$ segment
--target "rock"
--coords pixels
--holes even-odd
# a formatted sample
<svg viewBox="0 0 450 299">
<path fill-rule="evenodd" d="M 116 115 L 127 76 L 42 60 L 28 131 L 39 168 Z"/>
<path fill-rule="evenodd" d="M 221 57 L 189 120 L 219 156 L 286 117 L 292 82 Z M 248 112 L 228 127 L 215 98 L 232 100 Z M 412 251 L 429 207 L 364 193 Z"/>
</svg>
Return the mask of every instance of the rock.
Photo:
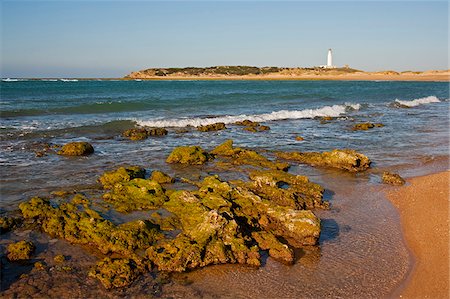
<svg viewBox="0 0 450 299">
<path fill-rule="evenodd" d="M 297 141 L 303 141 L 304 139 L 304 138 L 300 136 L 296 136 L 295 139 Z"/>
<path fill-rule="evenodd" d="M 122 136 L 130 139 L 131 140 L 143 140 L 148 138 L 148 131 L 144 128 L 133 128 L 127 130 L 122 133 Z"/>
<path fill-rule="evenodd" d="M 24 260 L 28 260 L 31 256 L 35 249 L 35 247 L 33 243 L 29 241 L 20 241 L 18 242 L 9 244 L 7 247 L 7 256 L 10 261 Z"/>
<path fill-rule="evenodd" d="M 252 236 L 256 241 L 261 249 L 269 251 L 269 255 L 275 259 L 282 262 L 286 264 L 292 264 L 294 261 L 294 254 L 292 250 L 287 245 L 282 243 L 270 232 L 261 231 L 259 232 L 252 232 Z"/>
<path fill-rule="evenodd" d="M 336 117 L 326 116 L 322 116 L 324 117 L 320 117 L 320 123 L 323 124 L 327 124 L 329 122 L 334 120 L 335 118 Z"/>
<path fill-rule="evenodd" d="M 395 173 L 385 172 L 383 172 L 382 179 L 382 181 L 383 183 L 393 185 L 400 186 L 405 184 L 405 180 L 399 175 Z"/>
<path fill-rule="evenodd" d="M 228 140 L 211 151 L 211 154 L 219 156 L 227 157 L 231 157 L 233 165 L 249 165 L 262 168 L 278 169 L 282 170 L 286 170 L 289 168 L 289 164 L 280 162 L 274 162 L 261 155 L 254 151 L 240 148 L 233 148 L 233 140 Z"/>
<path fill-rule="evenodd" d="M 99 182 L 102 184 L 104 189 L 109 189 L 113 188 L 116 184 L 120 183 L 124 183 L 136 178 L 145 178 L 145 169 L 139 166 L 128 166 L 126 167 L 120 167 L 115 170 L 106 172 L 99 178 Z"/>
<path fill-rule="evenodd" d="M 205 151 L 199 146 L 182 146 L 174 149 L 168 157 L 166 161 L 168 163 L 177 163 L 194 165 L 198 165 L 203 164 L 212 159 L 214 157 Z"/>
<path fill-rule="evenodd" d="M 13 217 L 2 216 L 1 218 L 0 216 L 0 235 L 12 230 L 13 229 L 19 224 L 21 223 L 21 219 Z"/>
<path fill-rule="evenodd" d="M 96 278 L 103 284 L 106 289 L 119 288 L 127 286 L 131 284 L 142 272 L 133 260 L 126 258 L 106 258 L 101 261 L 97 263 L 95 267 L 90 270 L 88 275 L 91 277 Z"/>
<path fill-rule="evenodd" d="M 66 144 L 62 147 L 60 151 L 57 152 L 58 155 L 73 156 L 82 156 L 89 155 L 93 153 L 94 153 L 94 149 L 92 145 L 90 143 L 86 142 L 72 142 L 67 144 Z"/>
<path fill-rule="evenodd" d="M 258 131 L 263 131 L 270 130 L 270 127 L 265 125 L 262 125 L 257 127 Z"/>
<path fill-rule="evenodd" d="M 216 131 L 226 129 L 226 127 L 224 123 L 213 123 L 215 124 L 211 124 L 203 126 L 199 126 L 198 125 L 197 130 L 203 132 Z"/>
<path fill-rule="evenodd" d="M 37 197 L 33 197 L 30 201 L 21 203 L 19 207 L 25 219 L 34 219 L 41 226 L 43 231 L 54 237 L 64 239 L 72 243 L 89 245 L 92 246 L 104 254 L 113 253 L 117 253 L 129 256 L 136 260 L 140 259 L 136 252 L 137 250 L 144 249 L 150 246 L 158 240 L 162 238 L 162 235 L 153 224 L 147 221 L 139 221 L 128 222 L 120 225 L 116 225 L 100 216 L 97 212 L 89 208 L 80 209 L 79 206 L 69 203 L 63 203 L 58 206 L 51 204 L 49 200 Z"/>
<path fill-rule="evenodd" d="M 253 126 L 248 126 L 250 127 L 245 127 L 243 130 L 254 133 L 258 132 L 257 127 Z"/>
<path fill-rule="evenodd" d="M 278 152 L 276 155 L 279 157 L 284 159 L 297 161 L 301 163 L 309 164 L 313 166 L 322 166 L 338 168 L 352 172 L 356 172 L 363 171 L 370 167 L 371 162 L 368 157 L 364 155 L 353 150 L 347 149 L 343 150 L 336 149 L 329 152 L 325 152 L 321 153 L 317 152 Z"/>
<path fill-rule="evenodd" d="M 156 209 L 160 207 L 167 198 L 162 187 L 158 182 L 139 178 L 135 178 L 130 181 L 121 183 L 116 183 L 110 192 L 104 194 L 103 199 L 107 202 L 111 203 L 118 212 L 126 213 L 132 211 Z"/>
<path fill-rule="evenodd" d="M 371 123 L 367 122 L 365 123 L 361 123 L 355 124 L 352 128 L 353 131 L 362 130 L 367 130 L 376 127 L 383 127 L 384 125 L 380 123 Z"/>
<path fill-rule="evenodd" d="M 266 171 L 254 171 L 250 173 L 250 178 L 253 182 L 247 185 L 253 192 L 263 198 L 274 202 L 282 206 L 287 206 L 296 209 L 328 208 L 328 203 L 322 200 L 324 190 L 320 185 L 310 182 L 306 176 L 294 175 L 278 170 L 268 170 Z"/>
<path fill-rule="evenodd" d="M 146 139 L 150 136 L 164 136 L 168 134 L 167 130 L 163 128 L 134 128 L 126 130 L 122 134 L 122 136 L 130 139 L 131 140 L 142 140 Z"/>
<path fill-rule="evenodd" d="M 233 124 L 243 126 L 250 127 L 255 127 L 261 125 L 257 122 L 254 122 L 247 119 L 247 120 L 242 121 L 238 121 Z"/>
<path fill-rule="evenodd" d="M 45 264 L 42 262 L 38 262 L 40 261 L 34 263 L 34 269 L 35 269 L 39 271 L 45 270 Z"/>
<path fill-rule="evenodd" d="M 65 260 L 65 256 L 61 254 L 58 254 L 60 255 L 56 255 L 54 258 L 54 261 L 57 263 L 63 263 Z"/>
<path fill-rule="evenodd" d="M 156 182 L 160 184 L 169 183 L 174 183 L 175 181 L 176 180 L 163 172 L 156 170 L 154 170 L 150 178 L 151 180 Z"/>
</svg>

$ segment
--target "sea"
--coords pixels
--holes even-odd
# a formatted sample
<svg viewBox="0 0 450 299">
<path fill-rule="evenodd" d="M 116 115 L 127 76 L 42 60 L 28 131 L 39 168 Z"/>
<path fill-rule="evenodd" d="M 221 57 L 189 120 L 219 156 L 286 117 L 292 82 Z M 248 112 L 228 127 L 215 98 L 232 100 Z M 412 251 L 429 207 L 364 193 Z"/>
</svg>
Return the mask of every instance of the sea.
<svg viewBox="0 0 450 299">
<path fill-rule="evenodd" d="M 330 210 L 314 211 L 322 219 L 322 231 L 319 247 L 298 251 L 295 265 L 283 265 L 267 257 L 259 270 L 233 265 L 214 266 L 186 273 L 189 283 L 174 283 L 163 286 L 160 296 L 258 298 L 315 298 L 319 297 L 376 298 L 393 295 L 407 278 L 413 265 L 412 258 L 402 236 L 398 212 L 385 197 L 385 191 L 396 187 L 380 184 L 382 171 L 395 172 L 406 178 L 438 172 L 449 168 L 449 82 L 347 81 L 252 81 L 168 81 L 99 80 L 10 80 L 0 82 L 0 187 L 0 214 L 15 213 L 18 204 L 34 196 L 48 196 L 54 190 L 90 190 L 102 173 L 125 164 L 140 165 L 150 172 L 156 168 L 174 176 L 195 179 L 215 173 L 213 168 L 183 167 L 165 164 L 166 157 L 177 146 L 194 144 L 208 150 L 231 138 L 236 146 L 254 149 L 272 159 L 274 151 L 328 151 L 334 149 L 354 149 L 368 156 L 372 162 L 371 169 L 363 173 L 351 174 L 338 170 L 293 164 L 289 172 L 310 176 L 310 180 L 325 186 L 325 200 L 330 202 Z M 36 155 L 45 145 L 62 144 L 74 141 L 88 141 L 94 146 L 95 154 L 85 157 L 65 157 L 50 153 L 41 157 Z M 122 132 L 136 126 L 165 127 L 169 135 L 131 142 L 122 136 Z M 269 126 L 270 130 L 252 133 L 233 123 L 248 119 Z M 226 130 L 200 133 L 195 126 L 224 122 Z M 353 124 L 364 122 L 381 123 L 385 126 L 363 131 L 352 131 Z M 149 217 L 144 212 L 128 216 L 112 212 L 106 216 L 118 223 L 134 217 Z M 144 292 L 145 282 L 143 278 L 133 290 L 137 294 Z M 74 250 L 73 261 L 88 255 L 84 250 Z M 64 248 L 76 246 L 57 241 Z M 44 243 L 47 237 L 32 235 Z M 219 173 L 225 179 L 233 178 L 226 173 Z M 12 278 L 6 289 L 15 286 Z M 79 289 L 90 294 L 80 283 Z M 12 233 L 8 238 L 19 238 Z M 299 135 L 305 140 L 296 141 Z M 62 295 L 68 289 L 61 288 Z"/>
</svg>

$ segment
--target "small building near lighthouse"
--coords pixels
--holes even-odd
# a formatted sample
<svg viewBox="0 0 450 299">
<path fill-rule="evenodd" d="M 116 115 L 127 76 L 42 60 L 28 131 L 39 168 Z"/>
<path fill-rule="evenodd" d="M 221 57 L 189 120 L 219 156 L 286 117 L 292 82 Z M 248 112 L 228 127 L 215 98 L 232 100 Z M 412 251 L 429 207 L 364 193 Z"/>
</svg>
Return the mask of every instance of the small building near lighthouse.
<svg viewBox="0 0 450 299">
<path fill-rule="evenodd" d="M 330 49 L 328 50 L 327 59 L 327 63 L 326 65 L 322 65 L 320 66 L 321 68 L 332 69 L 336 68 L 337 67 L 333 65 L 332 49 Z"/>
</svg>

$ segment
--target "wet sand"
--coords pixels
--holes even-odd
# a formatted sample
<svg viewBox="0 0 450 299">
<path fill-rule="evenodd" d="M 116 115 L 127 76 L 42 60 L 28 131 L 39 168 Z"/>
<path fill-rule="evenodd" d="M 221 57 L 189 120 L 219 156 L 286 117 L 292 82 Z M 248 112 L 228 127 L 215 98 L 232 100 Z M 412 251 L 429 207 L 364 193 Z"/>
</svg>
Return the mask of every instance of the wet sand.
<svg viewBox="0 0 450 299">
<path fill-rule="evenodd" d="M 412 272 L 398 295 L 403 298 L 449 298 L 449 194 L 450 170 L 445 172 L 414 178 L 408 180 L 409 185 L 388 192 L 388 197 L 399 210 L 403 229 L 406 241 L 414 256 L 415 263 Z"/>
</svg>

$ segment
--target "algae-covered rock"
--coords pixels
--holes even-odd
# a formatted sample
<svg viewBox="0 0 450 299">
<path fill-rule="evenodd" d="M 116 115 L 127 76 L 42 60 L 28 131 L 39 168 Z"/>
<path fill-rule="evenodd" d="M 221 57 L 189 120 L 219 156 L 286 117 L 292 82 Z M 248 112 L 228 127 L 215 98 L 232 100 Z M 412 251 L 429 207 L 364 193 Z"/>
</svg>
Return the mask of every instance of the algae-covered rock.
<svg viewBox="0 0 450 299">
<path fill-rule="evenodd" d="M 129 166 L 125 167 L 121 167 L 116 170 L 106 172 L 99 178 L 99 182 L 102 184 L 105 189 L 110 189 L 114 187 L 118 183 L 124 183 L 136 178 L 144 178 L 145 174 L 145 169 L 141 167 L 137 166 Z"/>
<path fill-rule="evenodd" d="M 13 217 L 3 216 L 1 217 L 0 218 L 0 235 L 12 230 L 12 229 L 18 225 L 21 221 L 20 219 Z"/>
<path fill-rule="evenodd" d="M 300 136 L 296 136 L 295 139 L 297 141 L 304 141 L 304 138 Z"/>
<path fill-rule="evenodd" d="M 53 258 L 56 263 L 63 263 L 65 260 L 66 259 L 64 255 L 60 254 L 58 255 L 57 255 Z"/>
<path fill-rule="evenodd" d="M 267 170 L 265 171 L 254 171 L 249 175 L 253 183 L 247 184 L 251 190 L 263 198 L 273 201 L 279 205 L 286 206 L 296 209 L 328 208 L 328 203 L 322 200 L 324 190 L 320 185 L 310 182 L 307 176 L 294 175 L 278 170 Z"/>
<path fill-rule="evenodd" d="M 151 180 L 161 184 L 168 183 L 174 183 L 175 181 L 175 179 L 161 171 L 155 170 L 154 170 L 150 178 Z"/>
<path fill-rule="evenodd" d="M 383 127 L 384 125 L 380 123 L 371 123 L 367 122 L 365 123 L 361 123 L 355 124 L 352 128 L 353 131 L 364 130 L 366 130 L 377 127 Z"/>
<path fill-rule="evenodd" d="M 32 253 L 34 252 L 35 248 L 34 244 L 32 242 L 23 240 L 18 242 L 9 244 L 7 247 L 7 256 L 10 261 L 25 260 L 30 259 Z"/>
<path fill-rule="evenodd" d="M 338 168 L 352 172 L 356 172 L 363 171 L 370 167 L 371 160 L 366 156 L 353 150 L 347 149 L 343 150 L 336 149 L 329 152 L 325 152 L 321 153 L 317 152 L 278 152 L 277 156 L 284 159 L 297 161 L 301 163 L 309 164 L 313 166 L 322 166 Z"/>
<path fill-rule="evenodd" d="M 287 170 L 289 167 L 289 163 L 275 162 L 271 161 L 265 157 L 257 153 L 256 151 L 233 147 L 233 140 L 227 140 L 212 150 L 211 154 L 224 157 L 228 157 L 232 159 L 232 164 L 237 165 L 249 165 L 261 168 L 266 168 L 283 170 Z"/>
<path fill-rule="evenodd" d="M 130 139 L 131 140 L 142 140 L 146 139 L 150 136 L 163 136 L 168 134 L 167 130 L 163 128 L 151 128 L 153 129 L 145 128 L 133 128 L 127 130 L 122 133 L 122 136 Z"/>
<path fill-rule="evenodd" d="M 269 251 L 269 255 L 275 259 L 282 262 L 286 264 L 292 264 L 294 261 L 294 254 L 293 250 L 289 248 L 286 244 L 281 243 L 272 233 L 263 231 L 258 232 L 252 232 L 252 236 L 256 241 L 261 249 Z"/>
<path fill-rule="evenodd" d="M 116 183 L 111 190 L 103 195 L 104 200 L 114 205 L 115 209 L 119 212 L 129 212 L 139 210 L 146 210 L 159 208 L 167 198 L 162 187 L 157 181 L 136 178 L 127 182 L 121 183 Z"/>
<path fill-rule="evenodd" d="M 254 122 L 250 120 L 247 119 L 243 121 L 238 121 L 233 124 L 247 127 L 255 127 L 261 125 L 257 122 Z"/>
<path fill-rule="evenodd" d="M 382 179 L 382 181 L 383 183 L 393 185 L 400 186 L 405 184 L 405 180 L 399 175 L 395 173 L 385 172 L 383 172 Z"/>
<path fill-rule="evenodd" d="M 34 265 L 34 269 L 38 270 L 39 271 L 45 270 L 45 264 L 43 262 L 37 261 L 39 262 L 35 262 Z"/>
<path fill-rule="evenodd" d="M 176 163 L 196 165 L 204 164 L 205 163 L 213 158 L 213 156 L 209 154 L 205 151 L 199 146 L 182 146 L 174 149 L 168 157 L 166 161 L 168 163 Z"/>
<path fill-rule="evenodd" d="M 213 123 L 215 124 L 211 124 L 202 126 L 198 126 L 197 129 L 198 131 L 205 132 L 216 131 L 226 129 L 226 127 L 224 123 Z"/>
<path fill-rule="evenodd" d="M 89 155 L 93 153 L 94 153 L 94 149 L 92 145 L 90 143 L 86 142 L 72 142 L 67 144 L 66 144 L 56 153 L 60 155 L 71 156 L 82 156 Z"/>
<path fill-rule="evenodd" d="M 33 218 L 39 223 L 44 231 L 52 236 L 67 240 L 72 243 L 83 244 L 93 246 L 105 254 L 112 252 L 130 256 L 136 256 L 135 251 L 146 248 L 158 240 L 162 238 L 162 235 L 154 225 L 146 221 L 136 221 L 130 222 L 117 226 L 111 222 L 103 218 L 95 211 L 89 208 L 80 209 L 79 206 L 69 203 L 62 204 L 58 206 L 51 204 L 49 200 L 37 197 L 33 197 L 30 201 L 19 204 L 19 207 L 25 219 L 29 219 Z"/>
<path fill-rule="evenodd" d="M 122 258 L 106 258 L 101 261 L 97 263 L 95 267 L 90 270 L 88 275 L 91 277 L 96 278 L 103 284 L 106 289 L 117 288 L 124 287 L 130 285 L 142 272 L 137 265 L 132 259 Z"/>
</svg>

